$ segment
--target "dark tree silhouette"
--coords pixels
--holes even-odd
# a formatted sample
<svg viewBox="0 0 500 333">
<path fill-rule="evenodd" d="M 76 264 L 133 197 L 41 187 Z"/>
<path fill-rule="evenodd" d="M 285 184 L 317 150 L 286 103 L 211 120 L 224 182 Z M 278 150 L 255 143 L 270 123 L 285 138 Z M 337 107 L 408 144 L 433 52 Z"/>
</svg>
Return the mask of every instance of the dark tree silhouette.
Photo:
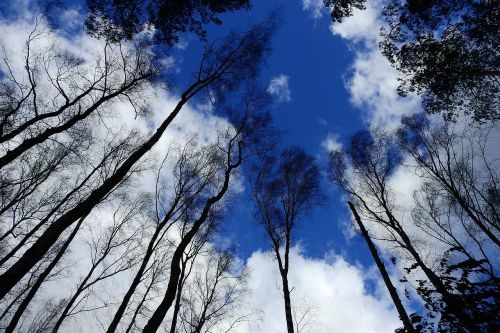
<svg viewBox="0 0 500 333">
<path fill-rule="evenodd" d="M 493 268 L 498 247 L 457 202 L 455 197 L 448 193 L 447 185 L 434 175 L 415 158 L 417 166 L 407 161 L 408 167 L 401 162 L 412 156 L 410 150 L 398 150 L 413 141 L 413 148 L 423 143 L 416 133 L 411 134 L 404 125 L 399 135 L 391 135 L 379 130 L 373 133 L 363 132 L 354 135 L 345 152 L 332 152 L 331 157 L 331 179 L 349 194 L 358 212 L 377 232 L 370 237 L 387 244 L 406 262 L 405 270 L 407 274 L 419 269 L 427 278 L 417 280 L 416 291 L 425 302 L 428 311 L 427 318 L 416 314 L 410 316 L 417 328 L 433 331 L 434 319 L 438 315 L 438 331 L 451 332 L 465 330 L 472 332 L 488 332 L 498 324 L 496 317 L 498 290 L 498 281 Z M 399 212 L 396 195 L 391 188 L 390 178 L 397 167 L 413 168 L 416 175 L 423 178 L 423 184 L 415 193 L 415 207 L 409 219 Z M 465 162 L 439 146 L 437 142 L 430 146 L 436 149 L 426 151 L 420 146 L 419 156 L 435 165 L 444 166 L 443 177 L 452 170 L 470 171 Z M 479 190 L 480 186 L 477 181 L 471 188 L 470 180 L 464 180 L 469 185 L 461 190 L 472 197 L 483 198 L 476 203 L 487 211 L 491 208 L 484 204 L 484 191 Z M 486 163 L 481 165 L 473 165 L 475 172 L 483 170 L 487 178 L 491 175 L 491 164 Z M 425 243 L 437 250 L 430 261 L 425 256 Z M 450 136 L 438 130 L 433 137 L 449 143 Z M 415 233 L 414 226 L 424 231 L 426 239 L 422 240 Z M 463 158 L 470 158 L 463 145 L 459 148 Z M 417 126 L 406 118 L 405 123 Z M 426 126 L 413 128 L 422 130 Z M 487 221 L 481 218 L 482 224 Z"/>
<path fill-rule="evenodd" d="M 123 156 L 122 160 L 102 182 L 72 208 L 53 221 L 27 250 L 7 269 L 0 276 L 0 299 L 4 297 L 43 257 L 56 242 L 62 233 L 80 218 L 87 215 L 121 183 L 126 179 L 130 172 L 161 138 L 165 131 L 188 101 L 203 90 L 209 89 L 216 94 L 224 91 L 225 95 L 253 79 L 256 75 L 264 56 L 269 51 L 268 44 L 275 27 L 274 20 L 269 19 L 242 34 L 231 33 L 227 38 L 207 47 L 200 63 L 199 71 L 195 73 L 193 83 L 181 94 L 181 98 L 178 103 L 153 134 L 128 155 Z M 51 131 L 54 126 L 41 134 L 45 138 L 47 131 Z"/>
<path fill-rule="evenodd" d="M 257 174 L 253 189 L 253 194 L 255 202 L 255 210 L 254 215 L 258 223 L 264 227 L 277 261 L 282 283 L 287 330 L 290 333 L 294 333 L 294 325 L 288 277 L 289 267 L 289 254 L 290 248 L 293 244 L 293 235 L 299 221 L 310 210 L 321 203 L 323 198 L 319 188 L 320 172 L 312 157 L 308 155 L 300 148 L 291 148 L 282 152 L 277 161 L 270 158 L 264 161 Z"/>
<path fill-rule="evenodd" d="M 154 36 L 157 41 L 166 43 L 171 46 L 179 41 L 178 34 L 187 31 L 193 32 L 203 39 L 206 34 L 203 25 L 209 23 L 220 25 L 222 22 L 217 15 L 237 10 L 250 8 L 250 0 L 209 0 L 205 1 L 187 0 L 134 0 L 130 1 L 112 0 L 87 0 L 89 14 L 85 23 L 86 29 L 92 34 L 103 37 L 112 41 L 117 41 L 123 39 L 130 39 L 136 34 L 142 31 L 145 27 L 154 28 L 155 32 Z"/>
<path fill-rule="evenodd" d="M 239 104 L 239 110 L 231 110 L 232 127 L 219 132 L 219 138 L 217 143 L 214 147 L 224 168 L 218 170 L 217 176 L 218 184 L 212 187 L 212 193 L 204 197 L 199 212 L 192 215 L 192 221 L 174 251 L 171 259 L 169 281 L 162 300 L 144 328 L 143 332 L 156 332 L 159 328 L 175 299 L 181 274 L 181 264 L 183 256 L 188 246 L 204 227 L 216 221 L 218 217 L 218 211 L 226 193 L 230 190 L 229 186 L 231 178 L 236 170 L 241 166 L 244 161 L 259 153 L 265 147 L 258 144 L 260 140 L 268 135 L 269 114 L 265 113 L 258 114 L 261 103 L 261 95 L 243 93 L 241 103 L 231 103 L 229 110 Z"/>
<path fill-rule="evenodd" d="M 421 94 L 425 111 L 429 113 L 440 113 L 449 120 L 463 114 L 470 115 L 476 122 L 494 121 L 500 118 L 499 92 L 500 58 L 496 45 L 500 43 L 498 32 L 500 28 L 500 5 L 498 1 L 450 0 L 437 1 L 417 0 L 396 1 L 391 0 L 385 5 L 384 16 L 389 26 L 382 31 L 383 39 L 380 46 L 383 53 L 400 73 L 399 94 L 404 95 L 414 92 Z M 367 0 L 324 0 L 324 4 L 332 9 L 332 20 L 341 21 L 342 17 L 352 15 L 352 7 L 363 8 Z"/>
<path fill-rule="evenodd" d="M 357 223 L 363 237 L 368 246 L 374 260 L 383 278 L 385 284 L 389 292 L 395 306 L 398 312 L 400 318 L 403 323 L 404 330 L 398 330 L 402 333 L 405 332 L 412 333 L 416 332 L 411 321 L 410 317 L 407 313 L 399 296 L 396 289 L 393 284 L 382 260 L 379 255 L 374 243 L 373 242 L 359 215 L 356 210 L 355 206 L 350 202 L 348 202 L 349 207 Z"/>
</svg>

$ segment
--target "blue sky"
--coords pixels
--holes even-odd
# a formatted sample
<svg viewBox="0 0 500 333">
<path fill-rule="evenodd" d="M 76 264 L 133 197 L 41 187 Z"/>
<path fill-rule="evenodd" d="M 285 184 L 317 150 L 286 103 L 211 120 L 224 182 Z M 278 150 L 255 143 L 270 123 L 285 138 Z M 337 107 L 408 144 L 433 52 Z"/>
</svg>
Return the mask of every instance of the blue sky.
<svg viewBox="0 0 500 333">
<path fill-rule="evenodd" d="M 250 24 L 264 18 L 270 10 L 277 9 L 281 16 L 281 24 L 273 40 L 271 53 L 262 72 L 260 80 L 263 86 L 268 86 L 273 78 L 283 75 L 288 78 L 289 100 L 280 100 L 279 96 L 274 95 L 273 118 L 277 128 L 284 131 L 283 146 L 296 145 L 303 147 L 312 155 L 317 157 L 317 161 L 326 173 L 327 150 L 321 145 L 330 133 L 334 133 L 340 138 L 347 137 L 363 126 L 359 111 L 349 101 L 349 94 L 345 87 L 344 81 L 353 58 L 353 53 L 348 44 L 339 37 L 334 36 L 330 30 L 330 20 L 328 14 L 316 19 L 311 11 L 304 11 L 302 1 L 254 1 L 250 12 L 243 11 L 223 16 L 223 25 L 219 27 L 210 27 L 208 39 L 228 29 L 243 30 Z M 349 253 L 349 259 L 371 265 L 367 250 L 358 238 L 347 241 L 343 234 L 338 222 L 349 218 L 345 205 L 341 201 L 340 194 L 324 176 L 323 183 L 325 192 L 329 197 L 326 205 L 317 209 L 304 219 L 298 229 L 296 235 L 306 255 L 321 258 L 329 251 Z M 228 236 L 236 242 L 236 248 L 241 256 L 247 257 L 258 248 L 266 248 L 263 232 L 256 225 L 249 210 L 251 203 L 247 184 L 245 194 L 238 199 L 237 214 L 230 214 L 225 227 Z M 189 61 L 188 53 L 197 45 L 191 38 L 187 49 L 179 52 L 180 57 L 185 61 Z"/>
</svg>

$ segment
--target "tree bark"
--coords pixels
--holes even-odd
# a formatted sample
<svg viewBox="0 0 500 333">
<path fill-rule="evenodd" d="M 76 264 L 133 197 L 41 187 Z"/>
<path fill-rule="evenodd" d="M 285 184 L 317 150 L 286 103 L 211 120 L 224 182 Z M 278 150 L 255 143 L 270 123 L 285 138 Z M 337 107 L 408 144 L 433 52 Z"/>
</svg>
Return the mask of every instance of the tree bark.
<svg viewBox="0 0 500 333">
<path fill-rule="evenodd" d="M 385 268 L 384 264 L 379 256 L 376 248 L 372 241 L 353 204 L 349 201 L 348 203 L 350 208 L 361 231 L 362 235 L 366 242 L 374 260 L 383 278 L 385 284 L 389 292 L 395 306 L 398 312 L 400 318 L 403 323 L 406 332 L 410 333 L 414 333 L 416 332 L 406 311 L 400 299 L 396 289 L 392 283 L 388 273 Z"/>
<path fill-rule="evenodd" d="M 285 312 L 287 327 L 287 333 L 294 333 L 294 328 L 292 312 L 291 307 L 291 302 L 290 293 L 287 276 L 286 274 L 282 273 L 281 278 L 282 276 L 282 284 L 283 284 L 282 288 L 284 296 L 284 300 Z"/>
<path fill-rule="evenodd" d="M 177 321 L 178 314 L 180 310 L 180 305 L 183 287 L 184 286 L 184 282 L 183 280 L 185 276 L 186 268 L 187 261 L 183 260 L 182 259 L 181 266 L 181 272 L 178 285 L 176 298 L 174 306 L 170 331 L 170 333 L 175 333 L 176 329 Z"/>
</svg>

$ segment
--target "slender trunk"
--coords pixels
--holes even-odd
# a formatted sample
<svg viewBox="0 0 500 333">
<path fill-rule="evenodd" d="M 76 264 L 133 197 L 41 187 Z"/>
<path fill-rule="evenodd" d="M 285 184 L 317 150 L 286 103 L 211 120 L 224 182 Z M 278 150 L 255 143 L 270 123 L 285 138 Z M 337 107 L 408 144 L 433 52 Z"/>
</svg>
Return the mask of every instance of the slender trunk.
<svg viewBox="0 0 500 333">
<path fill-rule="evenodd" d="M 32 300 L 44 281 L 51 272 L 54 267 L 55 267 L 66 251 L 68 247 L 73 240 L 77 233 L 85 217 L 82 217 L 68 238 L 64 243 L 57 253 L 55 257 L 46 268 L 38 278 L 31 289 L 21 303 L 17 309 L 15 313 L 11 319 L 9 324 L 4 333 L 12 333 L 17 325 L 22 315 L 26 310 L 29 304 Z"/>
<path fill-rule="evenodd" d="M 460 297 L 450 293 L 439 276 L 432 271 L 423 261 L 421 257 L 416 250 L 413 245 L 407 234 L 400 228 L 395 228 L 395 230 L 401 238 L 407 250 L 413 257 L 416 263 L 422 270 L 436 290 L 442 297 L 449 308 L 449 310 L 463 325 L 469 332 L 476 333 L 480 332 L 479 328 L 476 325 L 464 311 L 464 305 Z"/>
<path fill-rule="evenodd" d="M 392 214 L 385 200 L 382 205 L 389 219 L 389 226 L 400 236 L 405 248 L 411 255 L 414 259 L 416 263 L 422 270 L 427 277 L 429 281 L 434 287 L 436 291 L 440 294 L 447 305 L 451 314 L 453 314 L 463 325 L 470 332 L 474 333 L 479 332 L 479 329 L 466 313 L 463 308 L 462 299 L 458 296 L 450 293 L 440 277 L 431 270 L 423 261 L 420 255 L 414 247 L 412 242 L 397 219 Z"/>
<path fill-rule="evenodd" d="M 185 281 L 184 280 L 186 268 L 187 261 L 186 260 L 182 260 L 181 266 L 181 270 L 177 292 L 173 313 L 170 331 L 170 333 L 175 333 L 178 316 L 180 309 L 183 286 Z"/>
<path fill-rule="evenodd" d="M 154 251 L 154 245 L 162 229 L 158 226 L 150 241 L 144 257 L 142 261 L 141 265 L 134 278 L 129 288 L 123 298 L 118 309 L 116 311 L 112 321 L 108 327 L 106 332 L 109 333 L 115 332 L 117 328 L 119 323 L 122 318 L 129 303 L 136 289 L 140 283 L 149 261 Z"/>
<path fill-rule="evenodd" d="M 294 333 L 294 327 L 292 314 L 291 301 L 287 275 L 285 272 L 281 272 L 282 283 L 282 287 L 284 298 L 284 303 L 286 320 L 287 328 L 287 333 Z"/>
<path fill-rule="evenodd" d="M 78 186 L 73 189 L 60 201 L 57 204 L 35 227 L 31 229 L 11 251 L 0 260 L 0 266 L 4 265 L 8 260 L 14 256 L 37 231 L 47 222 L 48 222 L 51 217 L 58 212 L 59 208 L 69 200 L 71 196 L 81 189 L 88 181 L 100 168 L 104 164 L 108 157 L 104 157 L 101 161 L 80 183 Z"/>
<path fill-rule="evenodd" d="M 385 268 L 385 266 L 378 254 L 377 250 L 371 239 L 354 206 L 351 202 L 348 202 L 350 208 L 352 212 L 364 238 L 368 246 L 373 258 L 381 274 L 395 306 L 398 312 L 400 318 L 403 323 L 405 329 L 407 333 L 412 333 L 416 332 L 406 311 L 400 299 L 396 289 L 392 283 L 388 273 Z"/>
<path fill-rule="evenodd" d="M 91 269 L 90 269 L 88 273 L 80 284 L 70 300 L 66 305 L 63 311 L 55 325 L 52 331 L 54 333 L 56 333 L 59 329 L 64 320 L 67 316 L 71 309 L 73 305 L 84 290 L 84 288 L 86 284 L 99 264 L 102 260 L 99 260 L 97 263 L 93 264 Z M 101 258 L 104 259 L 104 257 Z"/>
<path fill-rule="evenodd" d="M 212 205 L 220 201 L 228 189 L 230 177 L 232 170 L 238 167 L 241 161 L 241 155 L 239 161 L 236 165 L 229 165 L 225 173 L 224 183 L 220 191 L 214 196 L 208 199 L 200 216 L 194 223 L 192 228 L 186 234 L 175 251 L 172 258 L 170 269 L 170 276 L 166 292 L 163 299 L 144 328 L 143 333 L 155 333 L 158 329 L 175 299 L 177 287 L 181 273 L 180 262 L 181 262 L 183 253 L 202 225 L 208 217 Z"/>
<path fill-rule="evenodd" d="M 167 128 L 177 115 L 187 100 L 184 94 L 175 108 L 164 121 L 153 135 L 125 160 L 125 162 L 117 169 L 113 175 L 106 179 L 100 187 L 91 192 L 89 196 L 69 211 L 53 222 L 29 249 L 7 270 L 0 277 L 0 299 L 2 299 L 22 278 L 46 254 L 62 233 L 76 221 L 80 218 L 89 214 L 92 209 L 125 178 L 127 174 L 135 164 L 140 159 L 157 143 Z"/>
<path fill-rule="evenodd" d="M 132 329 L 134 325 L 136 319 L 142 307 L 146 300 L 147 296 L 149 293 L 154 284 L 155 280 L 154 273 L 151 282 L 148 286 L 142 298 L 134 312 L 134 314 L 125 332 L 126 333 L 130 332 Z"/>
</svg>

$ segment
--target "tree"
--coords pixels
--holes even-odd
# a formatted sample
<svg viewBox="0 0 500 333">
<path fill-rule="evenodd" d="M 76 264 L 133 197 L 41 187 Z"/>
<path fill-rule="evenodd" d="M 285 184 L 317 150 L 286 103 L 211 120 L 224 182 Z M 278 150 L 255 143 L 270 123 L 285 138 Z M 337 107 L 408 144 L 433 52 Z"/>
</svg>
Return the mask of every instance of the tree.
<svg viewBox="0 0 500 333">
<path fill-rule="evenodd" d="M 209 23 L 221 24 L 222 22 L 216 15 L 240 9 L 250 9 L 250 0 L 211 0 L 202 2 L 191 0 L 136 0 L 130 1 L 108 0 L 87 0 L 89 14 L 85 23 L 86 28 L 92 35 L 103 36 L 110 41 L 117 41 L 123 39 L 129 39 L 146 28 L 154 29 L 154 37 L 159 42 L 164 42 L 171 46 L 179 41 L 179 33 L 190 31 L 203 38 L 207 35 L 202 25 Z"/>
<path fill-rule="evenodd" d="M 241 322 L 249 320 L 252 314 L 245 313 L 241 314 L 235 313 L 241 306 L 242 297 L 245 293 L 246 270 L 236 268 L 236 258 L 229 252 L 212 249 L 199 259 L 207 261 L 198 264 L 193 273 L 193 279 L 186 284 L 185 292 L 183 298 L 183 309 L 180 314 L 181 323 L 179 331 L 187 333 L 203 333 L 217 331 L 229 332 Z"/>
<path fill-rule="evenodd" d="M 393 284 L 382 260 L 381 259 L 375 246 L 359 215 L 356 210 L 355 206 L 351 202 L 347 202 L 361 232 L 363 237 L 369 248 L 373 258 L 383 278 L 385 284 L 389 292 L 395 306 L 398 312 L 400 318 L 403 323 L 404 330 L 399 330 L 402 332 L 412 333 L 415 332 L 412 322 L 405 309 L 398 294 L 396 289 Z"/>
<path fill-rule="evenodd" d="M 260 94 L 255 95 L 255 91 L 243 92 L 240 102 L 235 104 L 231 103 L 228 106 L 232 126 L 219 132 L 218 142 L 214 146 L 218 160 L 222 162 L 217 170 L 216 179 L 218 183 L 205 198 L 202 202 L 199 210 L 192 215 L 187 231 L 178 244 L 172 256 L 170 268 L 169 281 L 162 300 L 144 328 L 143 332 L 156 332 L 160 326 L 170 308 L 175 300 L 181 273 L 181 262 L 186 249 L 196 236 L 205 226 L 215 222 L 218 217 L 218 211 L 224 197 L 228 191 L 231 178 L 244 161 L 261 152 L 264 147 L 257 144 L 268 135 L 268 127 L 269 117 L 268 113 L 258 114 L 257 112 L 261 105 Z"/>
<path fill-rule="evenodd" d="M 275 27 L 274 21 L 270 19 L 241 34 L 232 33 L 225 39 L 207 46 L 200 63 L 199 71 L 195 73 L 193 82 L 181 95 L 180 101 L 151 136 L 143 141 L 128 155 L 124 155 L 117 166 L 103 179 L 101 183 L 84 196 L 70 209 L 52 221 L 43 232 L 25 252 L 7 269 L 0 276 L 0 298 L 4 297 L 43 257 L 56 242 L 62 233 L 82 217 L 87 215 L 121 183 L 160 139 L 165 131 L 188 101 L 202 91 L 208 89 L 217 96 L 223 91 L 226 95 L 231 91 L 243 86 L 245 82 L 251 82 L 258 72 L 258 68 L 269 49 L 268 44 Z M 50 134 L 58 126 L 50 128 L 41 134 L 46 140 L 48 130 Z M 66 121 L 63 130 L 70 127 Z M 139 68 L 144 68 L 141 64 Z"/>
<path fill-rule="evenodd" d="M 495 315 L 498 284 L 495 272 L 488 268 L 497 248 L 495 244 L 460 206 L 446 184 L 433 174 L 410 153 L 418 148 L 420 156 L 435 166 L 442 164 L 441 179 L 450 171 L 465 173 L 470 168 L 461 159 L 445 150 L 437 142 L 428 146 L 433 149 L 425 151 L 422 140 L 416 133 L 408 132 L 408 127 L 403 126 L 398 136 L 377 130 L 372 133 L 362 132 L 353 136 L 345 152 L 333 152 L 330 157 L 331 179 L 349 194 L 357 211 L 372 227 L 372 238 L 387 247 L 404 262 L 406 274 L 421 272 L 426 278 L 416 278 L 416 291 L 425 302 L 428 313 L 426 318 L 417 314 L 411 315 L 417 330 L 433 330 L 434 318 L 439 317 L 438 331 L 453 332 L 465 329 L 470 332 L 487 332 L 498 324 Z M 403 213 L 410 208 L 401 206 L 391 184 L 391 178 L 396 170 L 400 171 L 405 168 L 412 170 L 422 181 L 415 191 L 411 217 Z M 449 142 L 450 134 L 439 127 L 426 137 Z M 468 186 L 462 190 L 472 196 L 480 196 L 478 182 L 471 188 L 468 177 L 462 177 Z M 471 165 L 475 171 L 489 175 L 491 164 Z M 423 130 L 425 122 L 421 122 L 422 127 L 407 119 L 403 121 L 415 129 Z M 461 157 L 468 159 L 473 156 L 465 153 Z M 408 151 L 410 141 L 415 149 Z M 462 144 L 460 152 L 468 152 Z M 410 283 L 411 277 L 402 280 Z M 474 194 L 473 188 L 479 191 Z"/>
<path fill-rule="evenodd" d="M 271 159 L 265 160 L 259 170 L 254 182 L 253 195 L 255 202 L 255 209 L 254 216 L 258 223 L 262 225 L 271 244 L 273 255 L 277 261 L 282 283 L 287 330 L 290 333 L 294 333 L 294 322 L 292 316 L 291 293 L 288 279 L 289 265 L 289 254 L 290 248 L 293 244 L 293 235 L 299 221 L 305 214 L 324 200 L 319 188 L 320 172 L 312 157 L 308 155 L 300 148 L 290 148 L 282 152 L 278 161 Z"/>
<path fill-rule="evenodd" d="M 383 39 L 380 45 L 383 54 L 400 73 L 399 79 L 400 83 L 398 91 L 403 96 L 409 93 L 422 94 L 424 110 L 429 113 L 441 113 L 446 119 L 453 119 L 464 114 L 471 116 L 474 121 L 479 122 L 494 121 L 500 118 L 498 97 L 500 85 L 499 56 L 495 46 L 499 44 L 498 30 L 500 26 L 500 7 L 497 1 L 476 1 L 472 0 L 460 1 L 451 0 L 441 1 L 409 0 L 401 1 L 390 0 L 385 6 L 384 14 L 388 27 L 382 30 Z M 363 9 L 366 0 L 350 0 L 344 1 L 324 0 L 324 4 L 332 9 L 332 20 L 341 21 L 342 17 L 352 15 L 352 7 Z"/>
<path fill-rule="evenodd" d="M 93 226 L 90 232 L 92 236 L 90 241 L 88 242 L 91 259 L 91 265 L 87 272 L 83 275 L 74 292 L 67 301 L 63 302 L 64 308 L 58 314 L 58 318 L 51 331 L 57 332 L 66 319 L 79 313 L 90 310 L 86 307 L 87 302 L 92 295 L 94 287 L 103 281 L 128 270 L 134 267 L 138 262 L 138 254 L 144 226 L 136 226 L 132 224 L 142 218 L 141 214 L 146 211 L 145 206 L 150 203 L 145 196 L 136 201 L 131 202 L 130 198 L 125 198 L 117 207 L 112 216 L 113 220 L 110 226 L 105 228 L 98 228 Z"/>
</svg>

